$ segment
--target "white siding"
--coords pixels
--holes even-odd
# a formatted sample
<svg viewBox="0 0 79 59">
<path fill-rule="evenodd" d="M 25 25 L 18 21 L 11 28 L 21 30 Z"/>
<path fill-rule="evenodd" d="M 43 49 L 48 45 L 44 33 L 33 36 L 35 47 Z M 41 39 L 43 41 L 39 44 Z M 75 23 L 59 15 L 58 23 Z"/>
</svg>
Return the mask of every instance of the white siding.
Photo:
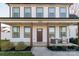
<svg viewBox="0 0 79 59">
<path fill-rule="evenodd" d="M 24 7 L 21 6 L 20 9 L 20 17 L 24 17 Z"/>
<path fill-rule="evenodd" d="M 32 13 L 31 12 L 32 17 L 36 17 L 36 7 L 34 5 L 31 9 L 31 11 Z"/>
<path fill-rule="evenodd" d="M 48 17 L 48 7 L 44 7 L 44 17 Z"/>
</svg>

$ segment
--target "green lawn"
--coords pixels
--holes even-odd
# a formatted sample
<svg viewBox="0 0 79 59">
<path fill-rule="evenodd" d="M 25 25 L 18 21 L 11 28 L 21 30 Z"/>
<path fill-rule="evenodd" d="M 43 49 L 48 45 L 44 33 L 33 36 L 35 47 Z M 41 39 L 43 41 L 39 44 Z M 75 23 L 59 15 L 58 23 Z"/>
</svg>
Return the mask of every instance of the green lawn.
<svg viewBox="0 0 79 59">
<path fill-rule="evenodd" d="M 32 56 L 34 55 L 30 52 L 23 52 L 25 51 L 22 52 L 18 51 L 14 52 L 16 51 L 8 52 L 9 51 L 3 52 L 4 51 L 0 52 L 0 56 Z"/>
</svg>

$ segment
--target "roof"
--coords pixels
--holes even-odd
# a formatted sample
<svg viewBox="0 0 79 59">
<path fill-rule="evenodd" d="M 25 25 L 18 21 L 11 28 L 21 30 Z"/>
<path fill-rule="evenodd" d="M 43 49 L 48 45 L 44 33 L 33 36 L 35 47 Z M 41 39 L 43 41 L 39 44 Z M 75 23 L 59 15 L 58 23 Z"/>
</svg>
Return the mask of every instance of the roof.
<svg viewBox="0 0 79 59">
<path fill-rule="evenodd" d="M 9 5 L 10 4 L 67 4 L 72 5 L 74 3 L 42 3 L 38 2 L 40 3 L 5 3 Z"/>
</svg>

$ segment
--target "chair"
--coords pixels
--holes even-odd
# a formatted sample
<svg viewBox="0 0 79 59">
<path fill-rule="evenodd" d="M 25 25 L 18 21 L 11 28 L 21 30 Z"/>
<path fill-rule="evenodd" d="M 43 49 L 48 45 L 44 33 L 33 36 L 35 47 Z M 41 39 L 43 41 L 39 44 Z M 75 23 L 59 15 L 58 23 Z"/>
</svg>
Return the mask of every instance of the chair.
<svg viewBox="0 0 79 59">
<path fill-rule="evenodd" d="M 62 43 L 62 39 L 57 39 L 58 41 L 58 43 Z"/>
<path fill-rule="evenodd" d="M 52 38 L 51 36 L 50 41 L 52 44 L 56 44 L 56 40 L 53 36 Z"/>
<path fill-rule="evenodd" d="M 62 37 L 62 43 L 65 43 L 63 44 L 67 43 L 67 38 L 66 37 Z"/>
</svg>

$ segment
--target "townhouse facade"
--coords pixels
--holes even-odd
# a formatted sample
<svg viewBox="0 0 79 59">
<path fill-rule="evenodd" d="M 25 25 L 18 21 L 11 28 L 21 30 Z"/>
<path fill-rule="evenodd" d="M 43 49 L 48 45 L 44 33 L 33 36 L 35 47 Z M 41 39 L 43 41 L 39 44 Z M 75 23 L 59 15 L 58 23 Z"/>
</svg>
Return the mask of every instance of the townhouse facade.
<svg viewBox="0 0 79 59">
<path fill-rule="evenodd" d="M 6 24 L 10 25 L 11 26 L 10 30 L 11 29 L 10 35 L 8 39 L 12 42 L 24 42 L 29 45 L 31 46 L 38 45 L 50 46 L 50 44 L 68 44 L 69 42 L 69 26 L 73 24 L 74 25 L 78 25 L 78 30 L 79 29 L 79 25 L 78 24 L 79 20 L 76 16 L 75 18 L 71 16 L 74 16 L 69 13 L 70 12 L 69 9 L 72 4 L 73 3 L 6 3 L 9 7 L 9 15 L 10 13 L 9 17 L 4 18 L 6 17 L 4 17 L 0 18 L 0 22 Z M 78 43 L 79 45 L 79 41 L 78 39 Z M 79 31 L 78 32 L 79 34 Z"/>
</svg>

